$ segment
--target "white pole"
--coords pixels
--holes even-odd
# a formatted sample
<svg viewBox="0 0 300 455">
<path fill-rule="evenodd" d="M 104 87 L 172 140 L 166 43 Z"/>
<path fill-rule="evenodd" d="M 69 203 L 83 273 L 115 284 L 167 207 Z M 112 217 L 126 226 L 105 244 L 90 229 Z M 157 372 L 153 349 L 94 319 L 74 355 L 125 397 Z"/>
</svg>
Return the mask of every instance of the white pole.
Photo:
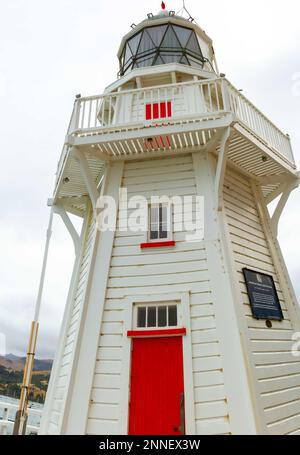
<svg viewBox="0 0 300 455">
<path fill-rule="evenodd" d="M 49 220 L 46 237 L 46 241 L 44 254 L 43 261 L 42 269 L 39 286 L 37 299 L 35 308 L 34 321 L 38 322 L 39 320 L 40 310 L 43 290 L 46 270 L 48 255 L 50 241 L 52 233 L 53 213 L 53 208 L 51 208 Z"/>
<path fill-rule="evenodd" d="M 50 240 L 52 232 L 53 214 L 53 208 L 51 208 L 47 232 L 42 268 L 40 279 L 37 299 L 35 307 L 34 320 L 32 321 L 25 365 L 19 405 L 19 409 L 16 414 L 13 434 L 18 435 L 26 434 L 27 414 L 27 409 L 29 392 L 33 368 L 36 349 L 36 344 L 38 332 L 40 311 L 47 263 Z"/>
</svg>

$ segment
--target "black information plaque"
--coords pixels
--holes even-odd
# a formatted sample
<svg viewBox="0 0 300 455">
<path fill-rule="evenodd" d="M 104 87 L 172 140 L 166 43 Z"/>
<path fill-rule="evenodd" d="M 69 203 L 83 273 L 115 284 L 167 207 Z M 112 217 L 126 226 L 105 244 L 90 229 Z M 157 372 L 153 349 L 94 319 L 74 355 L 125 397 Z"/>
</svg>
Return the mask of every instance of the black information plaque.
<svg viewBox="0 0 300 455">
<path fill-rule="evenodd" d="M 269 275 L 254 271 L 244 268 L 243 271 L 252 310 L 253 317 L 257 319 L 277 320 L 281 321 L 284 319 L 273 277 Z"/>
</svg>

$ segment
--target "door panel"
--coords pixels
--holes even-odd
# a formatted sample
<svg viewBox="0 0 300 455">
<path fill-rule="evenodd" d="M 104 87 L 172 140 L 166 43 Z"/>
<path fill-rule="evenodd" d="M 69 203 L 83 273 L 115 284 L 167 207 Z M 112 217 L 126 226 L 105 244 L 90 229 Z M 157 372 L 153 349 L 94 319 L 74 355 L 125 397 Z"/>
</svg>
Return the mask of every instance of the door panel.
<svg viewBox="0 0 300 455">
<path fill-rule="evenodd" d="M 149 338 L 133 339 L 131 366 L 131 386 L 129 428 L 129 434 L 158 435 L 177 435 L 184 434 L 184 391 L 183 366 L 182 337 L 167 337 L 165 338 Z"/>
</svg>

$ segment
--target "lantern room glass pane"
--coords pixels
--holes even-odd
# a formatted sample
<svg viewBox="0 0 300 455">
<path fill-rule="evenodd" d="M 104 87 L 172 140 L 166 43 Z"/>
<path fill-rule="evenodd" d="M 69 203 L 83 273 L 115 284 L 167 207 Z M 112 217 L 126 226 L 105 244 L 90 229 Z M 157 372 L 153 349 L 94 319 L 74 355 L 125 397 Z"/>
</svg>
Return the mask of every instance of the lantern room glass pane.
<svg viewBox="0 0 300 455">
<path fill-rule="evenodd" d="M 145 31 L 144 31 L 141 39 L 139 45 L 138 49 L 137 54 L 142 54 L 152 49 L 155 49 L 155 46 L 153 42 Z"/>
<path fill-rule="evenodd" d="M 190 65 L 188 60 L 186 56 L 185 55 L 181 57 L 180 62 L 181 64 Z"/>
<path fill-rule="evenodd" d="M 192 31 L 189 29 L 173 25 L 173 28 L 180 42 L 182 47 L 185 48 L 188 41 L 191 35 Z"/>
<path fill-rule="evenodd" d="M 172 27 L 170 26 L 169 26 L 167 31 L 161 44 L 161 47 L 164 48 L 181 48 L 180 42 L 179 41 Z"/>
<path fill-rule="evenodd" d="M 152 66 L 153 61 L 155 57 L 155 55 L 152 56 L 152 57 L 141 60 L 138 60 L 136 64 L 136 67 L 143 67 Z"/>
<path fill-rule="evenodd" d="M 151 39 L 156 47 L 158 47 L 160 44 L 167 28 L 167 25 L 162 25 L 164 26 L 160 26 L 150 27 L 146 29 Z"/>
<path fill-rule="evenodd" d="M 139 43 L 141 36 L 141 32 L 140 32 L 128 41 L 129 44 L 133 55 L 136 53 Z"/>
<path fill-rule="evenodd" d="M 130 49 L 127 43 L 125 51 L 125 53 L 124 63 L 125 65 L 132 56 L 131 50 Z"/>
<path fill-rule="evenodd" d="M 199 43 L 197 39 L 196 34 L 193 32 L 187 44 L 186 48 L 199 55 L 202 55 L 200 48 Z"/>
<path fill-rule="evenodd" d="M 160 57 L 162 56 L 158 56 L 156 60 L 155 60 L 153 64 L 156 65 L 158 65 L 165 64 L 164 60 Z"/>
<path fill-rule="evenodd" d="M 166 64 L 169 63 L 179 63 L 181 59 L 181 54 L 177 54 L 170 53 L 166 54 L 163 54 L 161 55 L 163 59 Z"/>
</svg>

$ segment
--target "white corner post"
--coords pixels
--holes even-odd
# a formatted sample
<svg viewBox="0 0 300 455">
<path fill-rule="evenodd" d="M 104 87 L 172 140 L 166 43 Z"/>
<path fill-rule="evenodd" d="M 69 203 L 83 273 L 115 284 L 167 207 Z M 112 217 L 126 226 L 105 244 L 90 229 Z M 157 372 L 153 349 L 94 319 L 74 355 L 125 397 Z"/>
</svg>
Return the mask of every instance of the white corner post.
<svg viewBox="0 0 300 455">
<path fill-rule="evenodd" d="M 80 343 L 74 359 L 74 372 L 72 376 L 72 381 L 69 387 L 69 394 L 67 410 L 65 412 L 62 434 L 85 434 L 89 408 L 89 401 L 86 397 L 90 397 L 96 360 L 104 306 L 105 302 L 106 290 L 115 233 L 115 230 L 107 230 L 100 232 L 98 227 L 95 244 L 94 255 L 88 280 L 87 287 L 87 294 L 84 301 L 79 333 Z M 107 168 L 105 180 L 102 187 L 102 194 L 110 197 L 115 201 L 116 209 L 118 212 L 119 196 L 119 191 L 122 181 L 124 161 L 115 161 Z"/>
<path fill-rule="evenodd" d="M 219 153 L 216 172 L 215 181 L 215 185 L 216 205 L 218 212 L 222 211 L 223 205 L 223 187 L 225 175 L 227 159 L 227 154 L 229 146 L 229 140 L 232 128 L 228 127 L 223 134 L 221 140 Z"/>
<path fill-rule="evenodd" d="M 27 410 L 29 393 L 36 349 L 36 345 L 39 325 L 39 320 L 42 297 L 44 285 L 50 240 L 52 233 L 53 213 L 53 209 L 51 208 L 47 231 L 45 247 L 42 267 L 37 298 L 35 308 L 34 318 L 32 322 L 31 327 L 24 372 L 20 398 L 19 409 L 16 414 L 15 422 L 13 432 L 14 435 L 21 435 L 26 434 L 27 416 L 28 418 Z"/>
<path fill-rule="evenodd" d="M 81 229 L 80 240 L 80 247 L 75 249 L 76 254 L 73 266 L 69 289 L 63 316 L 62 323 L 58 339 L 58 343 L 49 381 L 46 397 L 39 433 L 41 435 L 47 434 L 47 430 L 51 416 L 53 400 L 59 377 L 61 365 L 61 361 L 65 347 L 68 333 L 67 329 L 72 314 L 73 304 L 77 284 L 80 271 L 80 266 L 83 253 L 83 246 L 85 243 L 89 225 L 90 216 L 92 209 L 90 203 L 85 199 L 82 201 L 86 202 L 86 209 Z"/>
</svg>

